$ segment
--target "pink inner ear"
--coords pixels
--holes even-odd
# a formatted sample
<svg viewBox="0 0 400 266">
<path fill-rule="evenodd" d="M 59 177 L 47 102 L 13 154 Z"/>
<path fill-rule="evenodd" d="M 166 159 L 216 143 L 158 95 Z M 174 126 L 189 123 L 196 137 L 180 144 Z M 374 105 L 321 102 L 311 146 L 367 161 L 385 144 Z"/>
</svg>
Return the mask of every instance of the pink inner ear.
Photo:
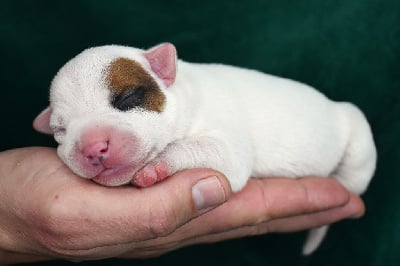
<svg viewBox="0 0 400 266">
<path fill-rule="evenodd" d="M 48 107 L 42 111 L 35 119 L 33 123 L 33 125 L 34 129 L 42 133 L 48 134 L 52 134 L 53 133 L 52 130 L 49 125 L 51 113 L 51 111 L 50 107 Z"/>
<path fill-rule="evenodd" d="M 150 64 L 151 68 L 158 77 L 163 80 L 164 84 L 168 87 L 174 83 L 176 75 L 176 51 L 175 46 L 169 43 L 165 43 L 157 46 L 153 48 L 146 52 L 144 56 Z"/>
</svg>

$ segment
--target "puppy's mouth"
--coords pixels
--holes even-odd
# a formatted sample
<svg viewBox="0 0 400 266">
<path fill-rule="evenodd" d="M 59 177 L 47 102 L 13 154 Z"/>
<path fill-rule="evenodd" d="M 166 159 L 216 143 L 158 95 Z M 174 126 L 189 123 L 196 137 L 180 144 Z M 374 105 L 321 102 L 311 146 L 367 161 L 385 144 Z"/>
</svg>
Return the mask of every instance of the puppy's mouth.
<svg viewBox="0 0 400 266">
<path fill-rule="evenodd" d="M 134 163 L 130 162 L 124 165 L 110 166 L 105 163 L 100 166 L 104 168 L 97 174 L 90 179 L 104 186 L 120 186 L 125 185 L 130 183 L 134 177 L 135 173 L 146 164 L 151 156 L 151 153 L 149 153 L 139 162 Z"/>
<path fill-rule="evenodd" d="M 100 158 L 96 161 L 91 160 L 90 162 L 80 154 L 79 152 L 77 156 L 80 162 L 80 166 L 76 172 L 79 175 L 85 178 L 90 179 L 99 184 L 106 186 L 114 187 L 119 186 L 125 185 L 131 183 L 134 177 L 136 172 L 148 163 L 150 159 L 155 156 L 151 153 L 148 153 L 139 160 L 135 159 L 128 161 L 123 158 L 122 159 L 117 156 L 111 156 L 107 158 Z"/>
<path fill-rule="evenodd" d="M 105 168 L 91 180 L 95 181 L 95 182 L 105 186 L 119 186 L 127 184 L 132 180 L 136 170 L 134 167 L 130 166 L 117 166 L 119 167 Z"/>
</svg>

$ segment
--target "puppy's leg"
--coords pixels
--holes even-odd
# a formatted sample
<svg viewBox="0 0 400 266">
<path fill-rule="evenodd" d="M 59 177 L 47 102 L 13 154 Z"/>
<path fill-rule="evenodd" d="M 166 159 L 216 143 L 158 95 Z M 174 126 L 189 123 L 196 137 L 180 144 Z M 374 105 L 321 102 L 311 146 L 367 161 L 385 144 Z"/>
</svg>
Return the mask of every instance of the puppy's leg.
<svg viewBox="0 0 400 266">
<path fill-rule="evenodd" d="M 370 127 L 362 113 L 356 107 L 351 104 L 343 103 L 340 106 L 342 112 L 342 116 L 345 124 L 348 128 L 349 136 L 348 145 L 343 157 L 337 168 L 331 176 L 336 179 L 348 189 L 354 193 L 361 194 L 365 191 L 374 173 L 376 165 L 377 155 Z"/>
<path fill-rule="evenodd" d="M 133 180 L 133 184 L 140 186 L 146 186 L 151 185 L 180 170 L 192 168 L 211 168 L 221 172 L 226 175 L 230 182 L 233 191 L 237 191 L 244 187 L 250 177 L 253 162 L 251 146 L 243 140 L 235 140 L 230 136 L 202 136 L 195 138 L 189 138 L 176 141 L 168 145 L 158 157 L 143 168 L 137 172 Z M 155 182 L 149 181 L 149 178 Z"/>
</svg>

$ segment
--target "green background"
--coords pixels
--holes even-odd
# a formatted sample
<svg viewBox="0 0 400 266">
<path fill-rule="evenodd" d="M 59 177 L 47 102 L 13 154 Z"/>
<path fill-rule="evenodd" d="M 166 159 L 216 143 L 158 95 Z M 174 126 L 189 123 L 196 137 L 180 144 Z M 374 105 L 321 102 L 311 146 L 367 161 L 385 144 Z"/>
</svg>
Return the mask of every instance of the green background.
<svg viewBox="0 0 400 266">
<path fill-rule="evenodd" d="M 400 178 L 398 165 L 400 161 L 399 143 L 400 131 L 400 0 L 353 0 L 349 1 L 315 0 L 292 1 L 288 0 L 230 0 L 176 1 L 170 0 L 114 1 L 0 1 L 0 37 L 1 135 L 0 150 L 33 145 L 55 146 L 50 137 L 33 132 L 31 123 L 36 114 L 47 105 L 49 83 L 56 72 L 66 61 L 87 47 L 106 44 L 121 44 L 144 48 L 166 41 L 172 42 L 177 46 L 179 55 L 183 60 L 201 62 L 218 62 L 252 68 L 305 82 L 317 88 L 333 99 L 355 102 L 364 112 L 371 124 L 378 148 L 379 160 L 377 172 L 369 190 L 364 196 L 368 211 L 363 219 L 344 221 L 332 227 L 324 243 L 314 255 L 304 258 L 299 255 L 305 234 L 267 235 L 209 245 L 203 245 L 185 248 L 155 259 L 134 261 L 112 260 L 102 261 L 106 265 L 211 265 L 400 265 Z M 82 265 L 97 265 L 101 262 L 86 262 Z"/>
</svg>

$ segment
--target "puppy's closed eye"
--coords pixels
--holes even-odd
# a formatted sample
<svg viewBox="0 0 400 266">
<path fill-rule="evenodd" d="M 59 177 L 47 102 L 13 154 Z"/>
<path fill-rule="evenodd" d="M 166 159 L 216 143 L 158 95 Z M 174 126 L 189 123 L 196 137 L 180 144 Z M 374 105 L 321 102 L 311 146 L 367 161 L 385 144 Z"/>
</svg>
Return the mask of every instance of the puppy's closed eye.
<svg viewBox="0 0 400 266">
<path fill-rule="evenodd" d="M 127 111 L 135 107 L 139 107 L 143 104 L 145 95 L 145 91 L 144 87 L 137 87 L 139 88 L 135 88 L 127 90 L 126 90 L 120 94 L 114 96 L 111 105 L 115 108 L 122 111 Z"/>
</svg>

